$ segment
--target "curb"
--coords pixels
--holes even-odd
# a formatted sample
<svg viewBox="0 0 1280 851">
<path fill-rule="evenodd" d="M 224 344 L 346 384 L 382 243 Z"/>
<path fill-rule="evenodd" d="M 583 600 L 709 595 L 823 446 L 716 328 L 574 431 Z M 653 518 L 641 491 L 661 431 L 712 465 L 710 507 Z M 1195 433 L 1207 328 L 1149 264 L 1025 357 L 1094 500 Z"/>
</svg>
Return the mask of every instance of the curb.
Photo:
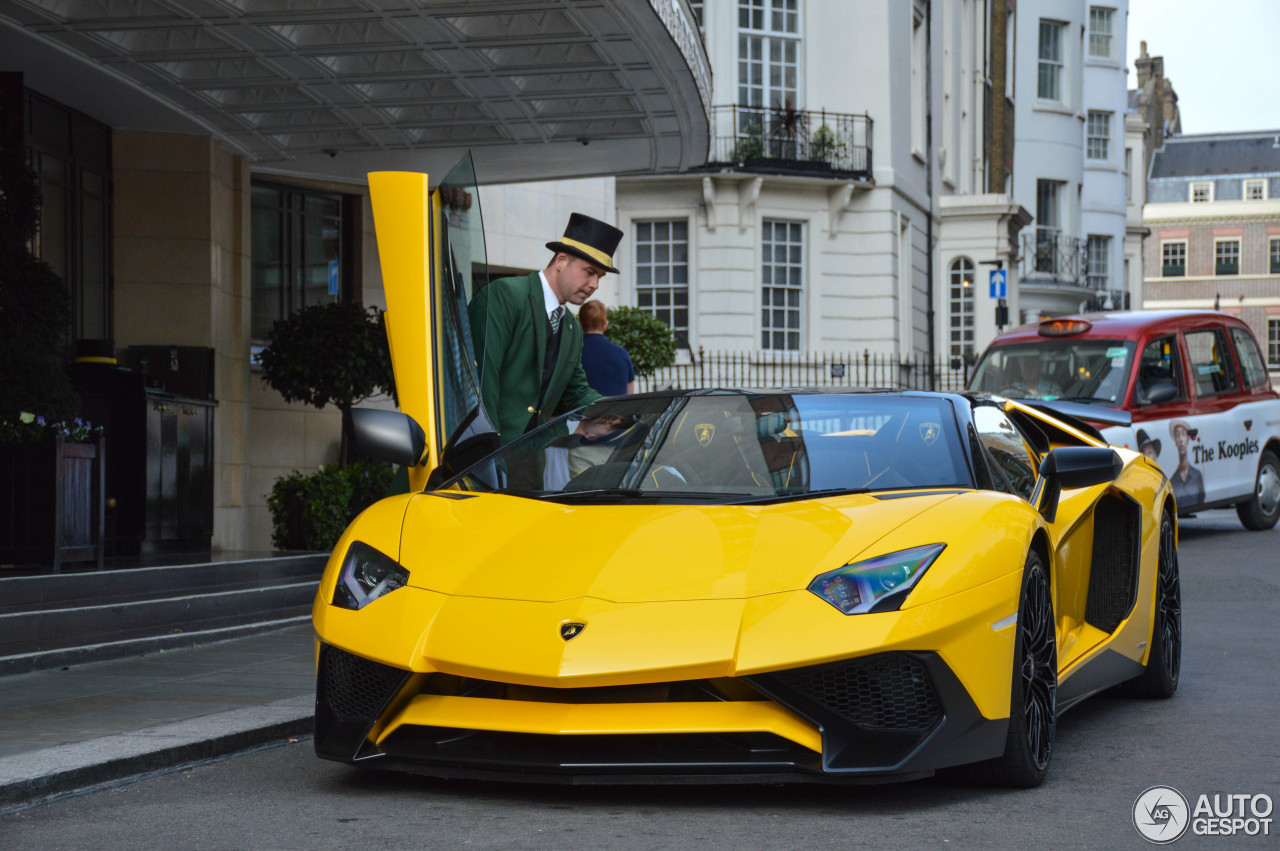
<svg viewBox="0 0 1280 851">
<path fill-rule="evenodd" d="M 169 770 L 311 734 L 313 730 L 314 696 L 303 695 L 259 706 L 242 708 L 140 730 L 0 758 L 0 815 L 34 806 L 93 786 L 120 781 L 153 772 Z"/>
</svg>

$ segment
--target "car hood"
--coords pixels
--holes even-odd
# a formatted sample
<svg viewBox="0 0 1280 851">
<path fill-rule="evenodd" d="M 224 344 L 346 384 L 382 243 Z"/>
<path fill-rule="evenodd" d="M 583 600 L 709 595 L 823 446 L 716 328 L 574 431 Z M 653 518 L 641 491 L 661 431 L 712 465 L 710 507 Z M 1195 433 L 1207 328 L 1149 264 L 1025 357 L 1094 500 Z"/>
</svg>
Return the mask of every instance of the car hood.
<svg viewBox="0 0 1280 851">
<path fill-rule="evenodd" d="M 761 506 L 671 505 L 570 506 L 502 495 L 424 494 L 413 499 L 405 515 L 399 561 L 410 573 L 409 585 L 452 596 L 545 602 L 587 597 L 618 603 L 744 598 L 805 588 L 816 575 L 872 554 L 875 542 L 905 522 L 957 495 L 952 491 L 882 497 L 855 495 Z"/>
</svg>

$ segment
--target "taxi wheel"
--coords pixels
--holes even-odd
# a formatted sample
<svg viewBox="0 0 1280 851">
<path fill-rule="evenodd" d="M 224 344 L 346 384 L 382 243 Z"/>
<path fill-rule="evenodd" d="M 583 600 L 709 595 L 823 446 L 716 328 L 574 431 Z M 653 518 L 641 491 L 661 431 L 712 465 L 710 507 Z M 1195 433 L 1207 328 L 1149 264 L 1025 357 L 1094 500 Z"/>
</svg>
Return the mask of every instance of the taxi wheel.
<svg viewBox="0 0 1280 851">
<path fill-rule="evenodd" d="M 1243 525 L 1250 530 L 1266 530 L 1275 526 L 1280 517 L 1280 461 L 1272 451 L 1266 450 L 1261 454 L 1253 498 L 1236 505 L 1238 515 Z"/>
</svg>

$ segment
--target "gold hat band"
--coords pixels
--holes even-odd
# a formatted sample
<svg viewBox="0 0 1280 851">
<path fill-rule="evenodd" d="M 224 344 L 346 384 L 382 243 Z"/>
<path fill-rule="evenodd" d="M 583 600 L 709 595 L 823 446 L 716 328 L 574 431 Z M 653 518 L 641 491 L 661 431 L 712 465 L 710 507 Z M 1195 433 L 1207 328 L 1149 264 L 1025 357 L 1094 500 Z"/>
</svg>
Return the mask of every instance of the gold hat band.
<svg viewBox="0 0 1280 851">
<path fill-rule="evenodd" d="M 611 257 L 598 249 L 589 245 L 567 237 L 562 237 L 559 241 L 565 245 L 577 249 L 607 268 L 612 268 L 614 264 Z"/>
</svg>

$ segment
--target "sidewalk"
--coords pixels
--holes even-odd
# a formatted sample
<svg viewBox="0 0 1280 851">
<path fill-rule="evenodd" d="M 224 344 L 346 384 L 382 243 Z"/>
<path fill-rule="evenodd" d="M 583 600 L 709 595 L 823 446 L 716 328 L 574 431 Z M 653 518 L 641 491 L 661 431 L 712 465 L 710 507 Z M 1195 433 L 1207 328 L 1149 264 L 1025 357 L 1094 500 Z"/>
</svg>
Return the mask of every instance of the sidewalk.
<svg viewBox="0 0 1280 851">
<path fill-rule="evenodd" d="M 314 637 L 310 624 L 250 637 L 55 670 L 0 677 L 0 814 L 93 785 L 224 755 L 311 732 L 314 703 Z"/>
</svg>

